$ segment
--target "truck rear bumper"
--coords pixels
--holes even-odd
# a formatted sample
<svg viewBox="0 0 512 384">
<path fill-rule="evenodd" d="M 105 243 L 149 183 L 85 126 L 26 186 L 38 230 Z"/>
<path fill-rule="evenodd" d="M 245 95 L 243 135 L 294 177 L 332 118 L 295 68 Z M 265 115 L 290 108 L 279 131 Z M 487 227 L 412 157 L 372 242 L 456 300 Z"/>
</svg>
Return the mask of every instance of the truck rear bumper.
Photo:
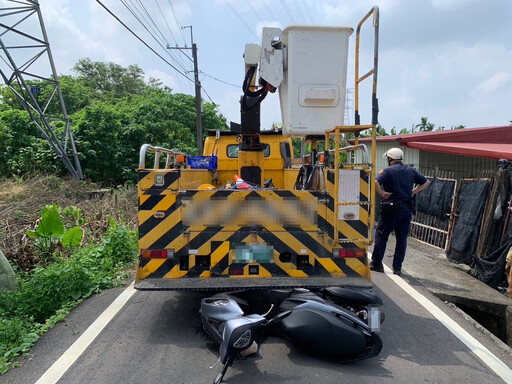
<svg viewBox="0 0 512 384">
<path fill-rule="evenodd" d="M 241 278 L 226 277 L 206 278 L 193 278 L 190 277 L 174 279 L 148 278 L 138 281 L 135 285 L 135 289 L 143 291 L 226 291 L 244 289 L 263 289 L 286 288 L 305 288 L 310 289 L 334 286 L 369 288 L 373 286 L 372 282 L 366 278 L 358 277 L 315 277 L 301 278 L 283 277 L 261 278 L 249 278 L 245 277 Z"/>
</svg>

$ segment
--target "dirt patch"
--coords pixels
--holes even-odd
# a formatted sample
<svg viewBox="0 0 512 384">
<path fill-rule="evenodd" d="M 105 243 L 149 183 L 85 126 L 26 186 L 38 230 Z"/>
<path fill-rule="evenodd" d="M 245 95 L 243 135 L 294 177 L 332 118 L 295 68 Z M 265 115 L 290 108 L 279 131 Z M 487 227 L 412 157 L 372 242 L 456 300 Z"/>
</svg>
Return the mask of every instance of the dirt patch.
<svg viewBox="0 0 512 384">
<path fill-rule="evenodd" d="M 31 175 L 18 180 L 10 179 L 0 180 L 0 248 L 11 262 L 24 270 L 29 270 L 40 261 L 33 256 L 34 252 L 25 234 L 28 229 L 35 229 L 43 206 L 50 204 L 56 204 L 61 208 L 75 206 L 81 210 L 85 221 L 83 228 L 89 241 L 99 241 L 102 235 L 108 227 L 110 218 L 127 223 L 134 230 L 137 225 L 137 191 L 136 186 L 125 186 L 108 190 L 100 190 L 97 185 L 79 181 L 72 178 L 62 178 L 51 176 Z"/>
</svg>

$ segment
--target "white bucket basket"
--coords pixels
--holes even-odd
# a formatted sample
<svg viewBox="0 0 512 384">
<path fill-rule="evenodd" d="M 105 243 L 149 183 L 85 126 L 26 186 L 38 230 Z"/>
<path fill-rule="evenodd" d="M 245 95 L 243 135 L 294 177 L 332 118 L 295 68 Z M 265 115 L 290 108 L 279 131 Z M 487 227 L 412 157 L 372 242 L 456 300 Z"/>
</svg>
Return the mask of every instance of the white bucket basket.
<svg viewBox="0 0 512 384">
<path fill-rule="evenodd" d="M 345 109 L 346 79 L 349 38 L 353 31 L 352 27 L 344 26 L 327 26 L 291 25 L 284 29 L 281 35 L 281 40 L 285 48 L 284 66 L 285 64 L 284 78 L 279 88 L 280 101 L 283 120 L 283 135 L 300 137 L 308 135 L 323 135 L 327 130 L 343 124 Z"/>
</svg>

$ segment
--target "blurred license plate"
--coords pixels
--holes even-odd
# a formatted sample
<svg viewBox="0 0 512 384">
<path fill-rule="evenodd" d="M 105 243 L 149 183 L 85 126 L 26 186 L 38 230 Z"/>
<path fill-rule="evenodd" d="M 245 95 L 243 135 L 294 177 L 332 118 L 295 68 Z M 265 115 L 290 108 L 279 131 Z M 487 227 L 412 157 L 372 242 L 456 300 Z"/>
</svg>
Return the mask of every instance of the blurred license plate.
<svg viewBox="0 0 512 384">
<path fill-rule="evenodd" d="M 380 323 L 381 325 L 380 316 L 380 307 L 378 306 L 369 306 L 368 309 L 368 325 L 371 331 L 374 332 L 380 332 Z"/>
<path fill-rule="evenodd" d="M 273 247 L 266 245 L 245 245 L 241 246 L 235 246 L 235 262 L 240 263 L 273 263 Z"/>
</svg>

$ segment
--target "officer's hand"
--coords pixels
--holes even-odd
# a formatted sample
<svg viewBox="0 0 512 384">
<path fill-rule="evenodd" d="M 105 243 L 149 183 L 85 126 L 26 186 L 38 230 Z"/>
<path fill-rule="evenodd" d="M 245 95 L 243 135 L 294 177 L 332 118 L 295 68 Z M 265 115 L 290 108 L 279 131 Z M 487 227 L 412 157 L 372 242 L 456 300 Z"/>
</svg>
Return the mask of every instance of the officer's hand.
<svg viewBox="0 0 512 384">
<path fill-rule="evenodd" d="M 391 195 L 393 193 L 383 191 L 382 195 L 381 195 L 383 199 L 388 199 Z"/>
</svg>

